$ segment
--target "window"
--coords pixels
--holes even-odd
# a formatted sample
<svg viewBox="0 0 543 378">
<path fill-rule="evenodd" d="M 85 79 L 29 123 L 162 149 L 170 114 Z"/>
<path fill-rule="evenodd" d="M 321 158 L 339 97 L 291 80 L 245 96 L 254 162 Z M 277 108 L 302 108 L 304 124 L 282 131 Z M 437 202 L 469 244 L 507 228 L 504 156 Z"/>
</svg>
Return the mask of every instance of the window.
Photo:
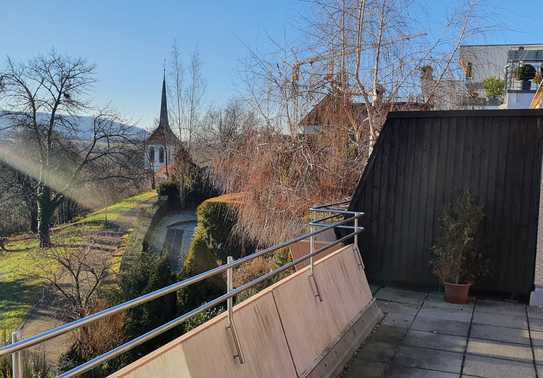
<svg viewBox="0 0 543 378">
<path fill-rule="evenodd" d="M 164 163 L 164 156 L 165 158 L 164 148 L 162 147 L 160 147 L 159 152 L 159 163 Z"/>
<path fill-rule="evenodd" d="M 153 163 L 155 160 L 155 151 L 154 147 L 150 147 L 149 150 L 149 161 Z"/>
</svg>

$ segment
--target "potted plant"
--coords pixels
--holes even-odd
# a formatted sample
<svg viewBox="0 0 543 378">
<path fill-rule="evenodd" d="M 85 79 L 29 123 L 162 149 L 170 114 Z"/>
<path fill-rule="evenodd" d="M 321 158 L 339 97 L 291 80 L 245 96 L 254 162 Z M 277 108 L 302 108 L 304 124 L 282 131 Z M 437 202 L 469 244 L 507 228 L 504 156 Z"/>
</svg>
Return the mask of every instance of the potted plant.
<svg viewBox="0 0 543 378">
<path fill-rule="evenodd" d="M 515 69 L 514 74 L 516 79 L 521 81 L 522 83 L 522 90 L 530 90 L 531 88 L 531 80 L 535 77 L 536 73 L 536 69 L 532 65 L 528 64 L 523 64 Z"/>
<path fill-rule="evenodd" d="M 483 81 L 482 85 L 486 96 L 491 102 L 497 102 L 503 99 L 505 91 L 505 81 L 500 79 L 496 77 L 489 77 Z"/>
<path fill-rule="evenodd" d="M 464 304 L 469 301 L 469 290 L 475 279 L 482 274 L 484 264 L 478 241 L 480 228 L 484 215 L 482 207 L 478 205 L 470 192 L 463 192 L 452 204 L 445 209 L 440 219 L 440 236 L 432 248 L 432 263 L 433 272 L 443 283 L 445 290 L 445 300 L 450 303 Z"/>
</svg>

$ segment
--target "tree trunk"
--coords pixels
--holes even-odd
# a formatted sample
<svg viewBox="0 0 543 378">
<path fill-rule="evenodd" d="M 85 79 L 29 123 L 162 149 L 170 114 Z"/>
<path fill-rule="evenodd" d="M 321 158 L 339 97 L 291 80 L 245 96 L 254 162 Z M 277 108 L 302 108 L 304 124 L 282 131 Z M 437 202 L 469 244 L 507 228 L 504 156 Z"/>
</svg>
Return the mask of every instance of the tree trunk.
<svg viewBox="0 0 543 378">
<path fill-rule="evenodd" d="M 31 206 L 30 211 L 30 229 L 32 233 L 36 234 L 38 231 L 38 214 L 37 205 L 35 201 Z"/>
<path fill-rule="evenodd" d="M 50 232 L 51 221 L 55 210 L 56 206 L 52 198 L 51 190 L 47 187 L 42 184 L 38 188 L 37 194 L 38 228 L 38 235 L 39 243 L 41 248 L 47 248 L 51 247 Z"/>
</svg>

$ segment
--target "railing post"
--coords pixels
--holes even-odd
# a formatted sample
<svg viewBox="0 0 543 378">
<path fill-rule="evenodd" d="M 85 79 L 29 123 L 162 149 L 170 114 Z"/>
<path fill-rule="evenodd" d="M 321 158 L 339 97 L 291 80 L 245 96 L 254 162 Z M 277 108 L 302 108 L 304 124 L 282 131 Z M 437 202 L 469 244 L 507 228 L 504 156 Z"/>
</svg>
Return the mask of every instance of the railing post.
<svg viewBox="0 0 543 378">
<path fill-rule="evenodd" d="M 234 360 L 237 358 L 240 364 L 243 364 L 244 362 L 238 337 L 235 327 L 233 317 L 233 297 L 229 297 L 227 300 L 227 310 L 226 329 L 230 336 L 231 344 L 234 351 L 233 356 Z M 233 268 L 229 267 L 227 270 L 227 292 L 231 293 L 234 288 L 233 285 Z M 232 256 L 227 256 L 227 264 L 231 264 L 234 260 Z"/>
<path fill-rule="evenodd" d="M 354 230 L 355 234 L 354 235 L 353 250 L 355 254 L 355 258 L 357 259 L 359 267 L 364 270 L 364 266 L 361 254 L 359 248 L 358 239 L 359 225 L 359 221 L 358 217 L 360 216 L 360 213 L 356 212 L 355 214 L 354 223 Z"/>
<path fill-rule="evenodd" d="M 313 234 L 310 238 L 310 274 L 313 275 L 314 265 L 314 259 L 313 255 L 315 248 L 314 241 L 315 243 L 314 236 Z M 313 232 L 315 227 L 311 226 L 310 229 L 311 232 Z"/>
<path fill-rule="evenodd" d="M 22 366 L 21 351 L 17 351 L 17 352 L 12 353 L 11 357 L 12 361 L 12 378 L 22 378 L 23 371 Z M 18 329 L 17 331 L 12 332 L 11 336 L 12 342 L 13 344 L 21 339 L 21 333 Z"/>
<path fill-rule="evenodd" d="M 354 238 L 354 244 L 358 249 L 358 214 L 355 215 L 354 224 L 354 229 L 355 233 Z"/>
<path fill-rule="evenodd" d="M 309 282 L 310 285 L 314 295 L 314 297 L 318 298 L 320 302 L 322 302 L 322 298 L 316 281 L 314 275 L 314 258 L 313 254 L 315 250 L 315 239 L 314 235 L 310 235 L 310 246 L 309 250 L 310 256 L 309 262 L 310 266 L 310 273 L 308 278 Z M 310 231 L 313 232 L 314 230 L 314 226 L 310 226 Z"/>
<path fill-rule="evenodd" d="M 227 299 L 227 311 L 228 309 L 227 318 L 227 325 L 230 326 L 232 325 L 233 311 L 233 297 L 231 297 Z M 233 289 L 233 268 L 229 267 L 227 270 L 227 292 L 230 293 Z M 233 257 L 228 255 L 227 260 L 227 264 L 229 264 L 233 262 Z"/>
</svg>

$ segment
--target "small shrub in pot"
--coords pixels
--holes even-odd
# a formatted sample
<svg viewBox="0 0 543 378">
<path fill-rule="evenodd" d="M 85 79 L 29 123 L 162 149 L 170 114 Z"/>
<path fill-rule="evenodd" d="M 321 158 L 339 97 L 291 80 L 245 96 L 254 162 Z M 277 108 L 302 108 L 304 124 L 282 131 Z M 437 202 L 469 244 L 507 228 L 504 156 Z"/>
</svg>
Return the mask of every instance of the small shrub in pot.
<svg viewBox="0 0 543 378">
<path fill-rule="evenodd" d="M 452 204 L 445 209 L 440 219 L 440 236 L 432 248 L 432 263 L 433 272 L 445 286 L 445 298 L 448 302 L 457 303 L 467 303 L 469 290 L 474 281 L 483 273 L 484 261 L 479 245 L 480 227 L 484 217 L 484 213 L 482 207 L 478 205 L 471 193 L 463 192 Z"/>
</svg>

